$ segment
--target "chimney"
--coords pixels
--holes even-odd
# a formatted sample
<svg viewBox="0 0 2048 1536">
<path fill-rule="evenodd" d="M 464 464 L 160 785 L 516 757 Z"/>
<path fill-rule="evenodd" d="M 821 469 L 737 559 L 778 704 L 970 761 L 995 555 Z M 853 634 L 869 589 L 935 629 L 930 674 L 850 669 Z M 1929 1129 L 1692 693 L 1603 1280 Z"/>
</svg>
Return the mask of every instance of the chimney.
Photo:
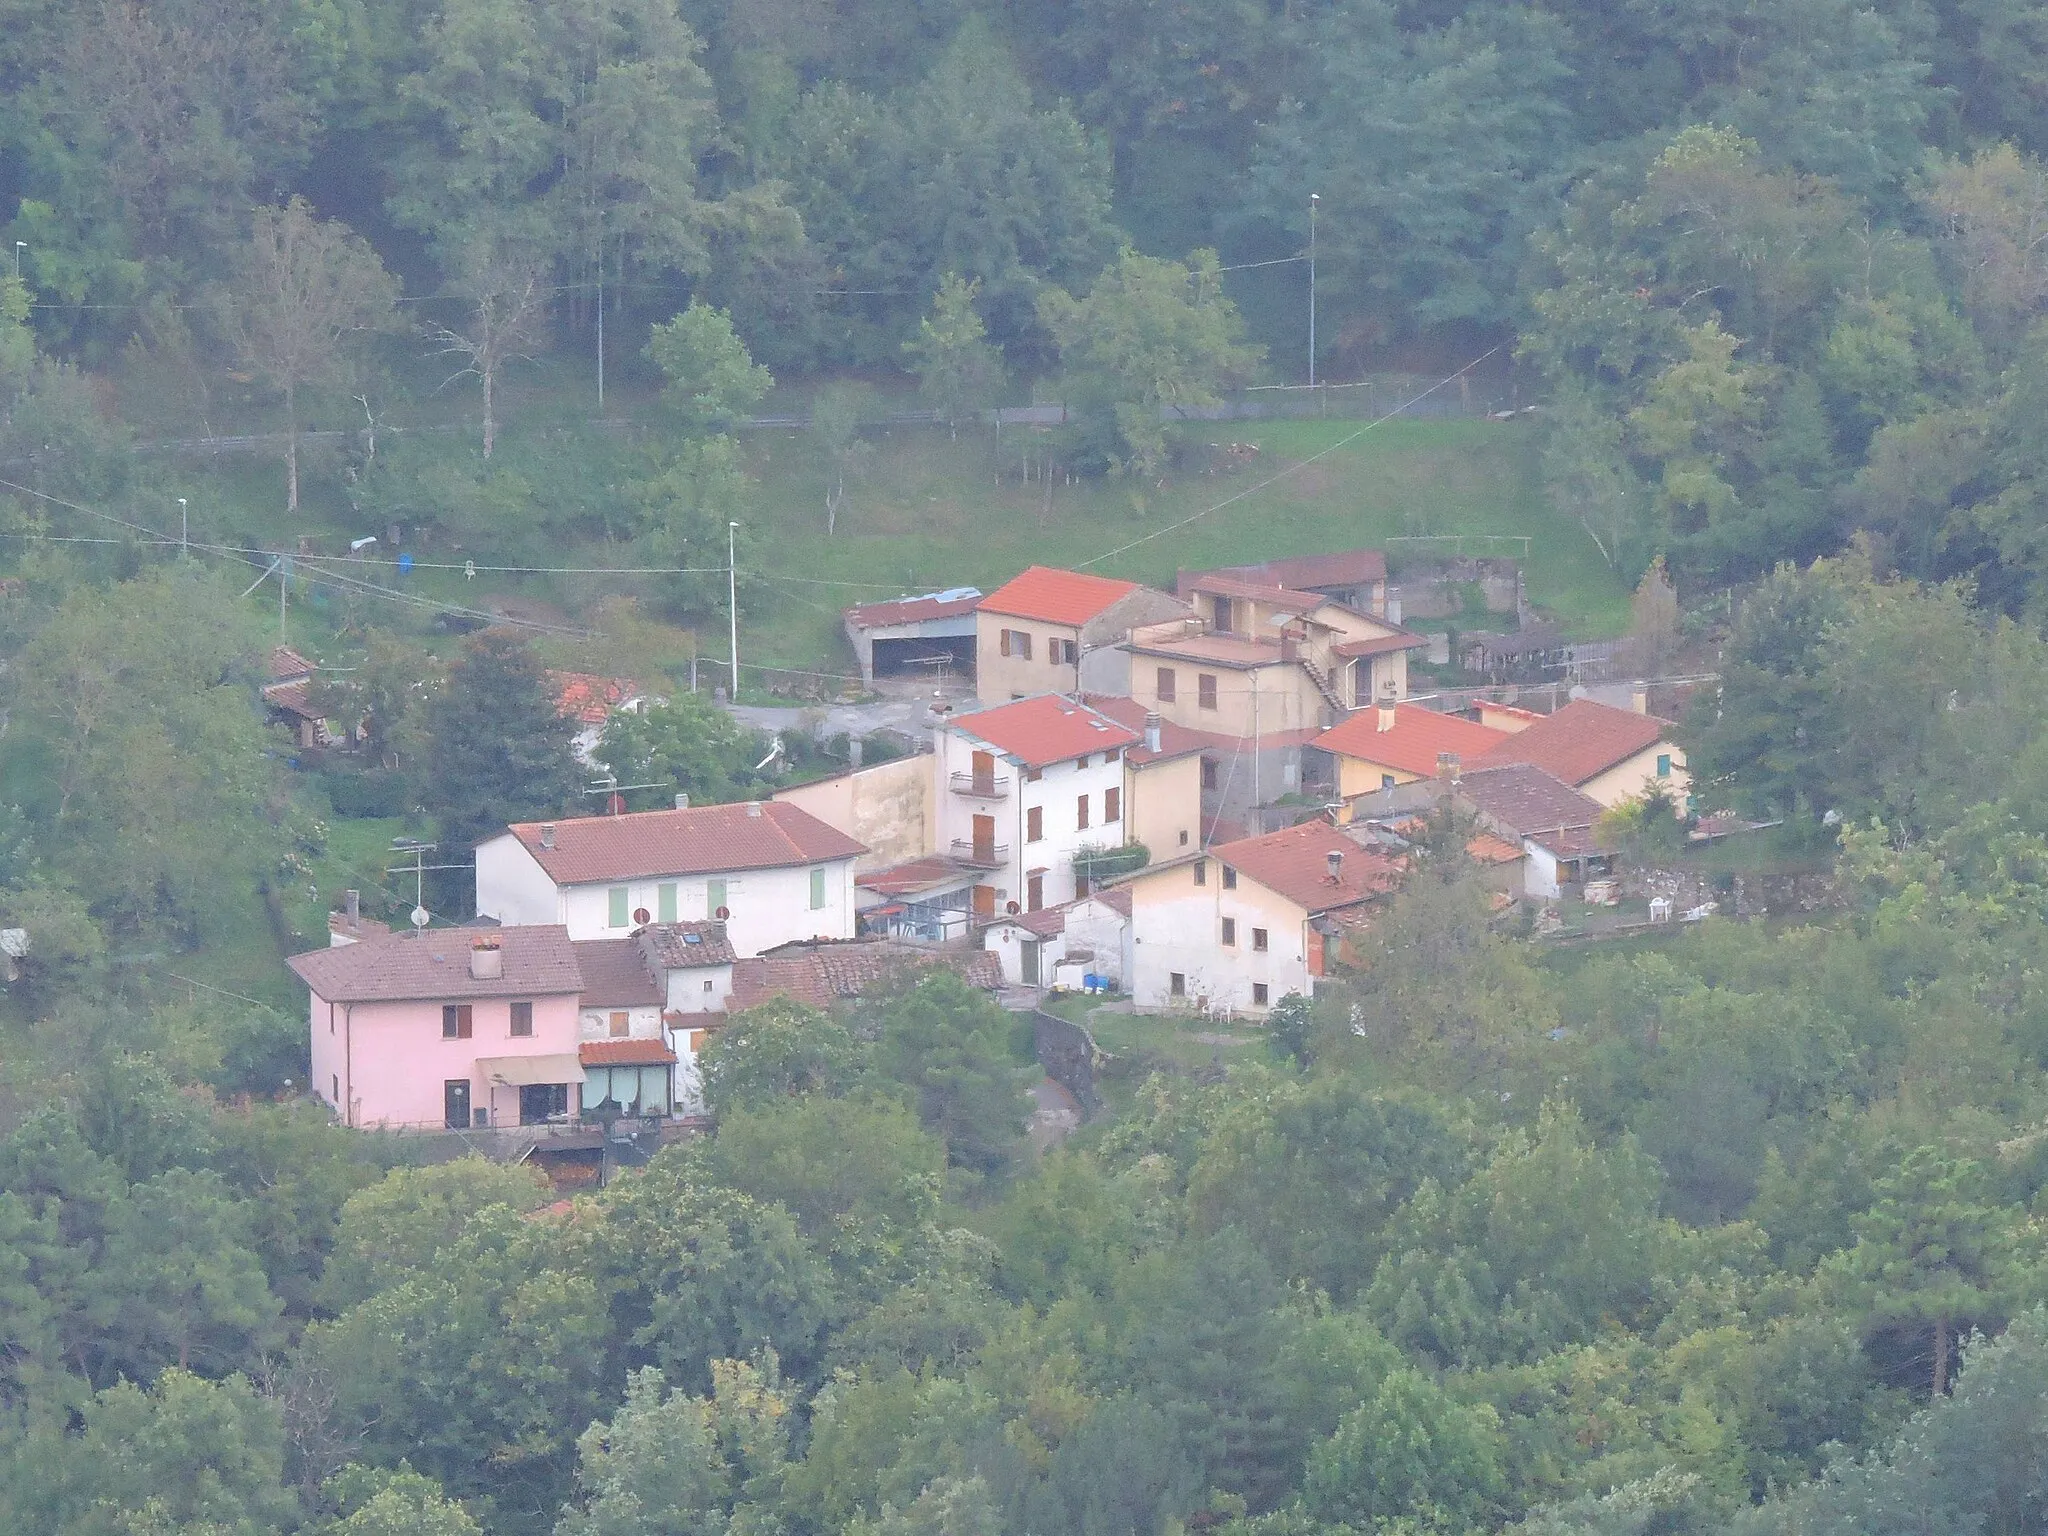
<svg viewBox="0 0 2048 1536">
<path fill-rule="evenodd" d="M 542 823 L 539 828 L 540 842 L 542 848 L 552 850 L 555 846 L 556 823 Z"/>
<path fill-rule="evenodd" d="M 1326 853 L 1326 860 L 1330 884 L 1341 884 L 1344 855 L 1341 850 L 1332 849 Z"/>
<path fill-rule="evenodd" d="M 1403 604 L 1401 597 L 1391 594 L 1386 598 L 1385 609 L 1386 621 L 1391 624 L 1398 625 L 1402 624 Z"/>
<path fill-rule="evenodd" d="M 351 930 L 357 929 L 360 922 L 360 891 L 355 889 L 345 890 L 345 910 L 347 926 Z"/>
<path fill-rule="evenodd" d="M 1397 717 L 1396 702 L 1391 698 L 1384 698 L 1378 703 L 1377 714 L 1377 731 L 1388 732 L 1395 728 Z"/>
<path fill-rule="evenodd" d="M 674 808 L 679 811 L 690 809 L 690 798 L 687 792 L 679 792 L 674 795 Z"/>
<path fill-rule="evenodd" d="M 472 941 L 469 962 L 469 971 L 472 978 L 480 981 L 501 979 L 503 975 L 503 957 L 499 939 L 494 936 L 479 936 Z"/>
<path fill-rule="evenodd" d="M 762 816 L 762 807 L 760 801 L 747 802 L 746 813 L 749 818 L 758 819 Z"/>
<path fill-rule="evenodd" d="M 1147 752 L 1156 754 L 1162 750 L 1162 718 L 1158 713 L 1149 711 L 1144 715 L 1143 736 L 1144 747 Z"/>
<path fill-rule="evenodd" d="M 864 752 L 864 743 L 862 738 L 856 735 L 849 735 L 848 741 L 849 763 L 851 769 L 858 770 L 863 766 Z"/>
<path fill-rule="evenodd" d="M 1455 788 L 1461 781 L 1461 760 L 1458 754 L 1446 751 L 1437 753 L 1437 777 L 1447 782 Z"/>
<path fill-rule="evenodd" d="M 1638 680 L 1631 685 L 1630 706 L 1633 711 L 1639 714 L 1648 714 L 1649 689 L 1646 681 Z"/>
</svg>

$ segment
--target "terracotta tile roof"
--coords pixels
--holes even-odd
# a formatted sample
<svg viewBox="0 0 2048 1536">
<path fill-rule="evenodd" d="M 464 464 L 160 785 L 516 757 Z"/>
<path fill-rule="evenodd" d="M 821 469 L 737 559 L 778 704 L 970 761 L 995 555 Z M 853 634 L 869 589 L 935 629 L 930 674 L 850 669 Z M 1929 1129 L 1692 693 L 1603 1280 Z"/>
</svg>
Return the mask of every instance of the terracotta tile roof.
<svg viewBox="0 0 2048 1536">
<path fill-rule="evenodd" d="M 262 696 L 266 704 L 303 719 L 316 720 L 323 717 L 308 704 L 308 682 L 271 683 L 263 688 Z"/>
<path fill-rule="evenodd" d="M 734 964 L 737 957 L 723 924 L 712 920 L 648 925 L 639 930 L 639 942 L 656 965 L 664 969 L 692 969 Z"/>
<path fill-rule="evenodd" d="M 1508 737 L 1473 766 L 1491 767 L 1517 763 L 1535 765 L 1568 784 L 1579 785 L 1665 739 L 1674 728 L 1670 721 L 1589 700 L 1577 700 Z"/>
<path fill-rule="evenodd" d="M 585 1066 L 643 1065 L 672 1065 L 678 1060 L 675 1052 L 659 1038 L 626 1038 L 580 1042 L 578 1049 L 580 1063 Z"/>
<path fill-rule="evenodd" d="M 1206 572 L 1183 578 L 1179 595 L 1212 594 L 1247 600 L 1289 612 L 1306 613 L 1326 604 L 1330 600 L 1319 594 L 1307 593 L 1222 572 Z"/>
<path fill-rule="evenodd" d="M 947 728 L 986 743 L 1033 769 L 1095 753 L 1128 747 L 1142 739 L 1137 731 L 1071 698 L 1055 694 L 1045 694 L 952 716 Z"/>
<path fill-rule="evenodd" d="M 1462 773 L 1456 794 L 1481 816 L 1512 836 L 1526 837 L 1563 828 L 1590 828 L 1600 816 L 1604 807 L 1578 790 L 1532 764 L 1513 764 Z"/>
<path fill-rule="evenodd" d="M 1387 570 L 1384 552 L 1377 550 L 1361 549 L 1318 555 L 1280 558 L 1251 565 L 1225 568 L 1197 574 L 1234 576 L 1254 581 L 1266 582 L 1298 591 L 1354 587 L 1386 580 Z"/>
<path fill-rule="evenodd" d="M 1128 886 L 1119 886 L 1106 891 L 1096 891 L 1091 899 L 1097 900 L 1110 907 L 1127 919 L 1131 916 L 1132 908 L 1131 892 Z"/>
<path fill-rule="evenodd" d="M 1358 658 L 1420 648 L 1428 644 L 1427 637 L 1405 630 L 1397 630 L 1392 634 L 1335 643 L 1331 649 L 1335 655 L 1348 658 Z"/>
<path fill-rule="evenodd" d="M 507 828 L 557 884 L 581 884 L 639 878 L 786 867 L 856 857 L 868 849 L 794 805 L 775 802 L 754 802 L 517 824 Z M 553 848 L 542 846 L 542 825 L 553 826 Z"/>
<path fill-rule="evenodd" d="M 1003 986 L 999 957 L 986 951 L 938 951 L 882 940 L 871 940 L 832 945 L 786 946 L 775 954 L 737 962 L 728 1007 L 733 1012 L 743 1011 L 780 996 L 822 1008 L 849 997 L 856 997 L 907 968 L 943 965 L 958 972 L 972 985 L 993 993 Z"/>
<path fill-rule="evenodd" d="M 1210 744 L 1203 733 L 1197 732 L 1176 723 L 1162 719 L 1160 725 L 1160 749 L 1156 752 L 1149 751 L 1142 742 L 1147 711 L 1140 701 L 1128 698 L 1082 694 L 1082 703 L 1138 734 L 1138 742 L 1127 749 L 1129 762 L 1141 767 L 1198 753 Z"/>
<path fill-rule="evenodd" d="M 1236 669 L 1248 669 L 1279 664 L 1286 660 L 1279 642 L 1252 639 L 1234 635 L 1205 634 L 1186 636 L 1161 636 L 1140 640 L 1134 637 L 1128 647 L 1133 653 L 1159 656 Z"/>
<path fill-rule="evenodd" d="M 1212 848 L 1212 857 L 1314 914 L 1354 905 L 1391 890 L 1400 878 L 1401 866 L 1393 860 L 1363 848 L 1340 829 L 1318 818 L 1288 829 Z M 1342 854 L 1339 877 L 1333 882 L 1329 874 L 1328 854 Z"/>
<path fill-rule="evenodd" d="M 1478 863 L 1494 865 L 1514 862 L 1523 856 L 1520 848 L 1505 840 L 1489 833 L 1479 833 L 1469 838 L 1466 845 L 1466 853 Z"/>
<path fill-rule="evenodd" d="M 614 710 L 630 700 L 644 696 L 645 691 L 641 684 L 630 679 L 606 677 L 594 674 L 550 670 L 547 675 L 551 686 L 555 689 L 557 714 L 565 718 L 572 718 L 586 724 L 603 724 Z"/>
<path fill-rule="evenodd" d="M 540 925 L 502 928 L 492 934 L 501 946 L 501 978 L 481 981 L 470 976 L 469 959 L 474 933 L 462 930 L 428 930 L 417 936 L 366 937 L 358 942 L 290 957 L 288 964 L 320 999 L 333 1002 L 444 1001 L 491 997 L 528 997 L 578 994 L 583 983 L 574 948 L 563 926 Z"/>
<path fill-rule="evenodd" d="M 1380 730 L 1381 706 L 1360 709 L 1310 743 L 1330 753 L 1424 777 L 1436 775 L 1440 752 L 1455 753 L 1465 765 L 1510 739 L 1507 733 L 1418 705 L 1396 704 L 1393 729 Z"/>
<path fill-rule="evenodd" d="M 1139 587 L 1135 582 L 1033 565 L 979 601 L 979 608 L 986 612 L 1079 627 Z"/>
<path fill-rule="evenodd" d="M 662 987 L 647 965 L 647 958 L 637 937 L 573 942 L 581 983 L 581 1000 L 584 1007 L 626 1007 L 661 1004 L 664 1000 Z"/>
<path fill-rule="evenodd" d="M 291 647 L 284 645 L 272 647 L 267 659 L 267 677 L 273 682 L 306 678 L 314 669 L 313 664 Z"/>
<path fill-rule="evenodd" d="M 958 617 L 975 612 L 984 599 L 978 589 L 964 588 L 949 592 L 853 606 L 844 610 L 844 620 L 855 628 L 866 629 Z"/>
<path fill-rule="evenodd" d="M 889 897 L 897 897 L 973 883 L 985 875 L 985 871 L 942 855 L 932 854 L 885 868 L 860 873 L 855 876 L 855 886 Z"/>
</svg>

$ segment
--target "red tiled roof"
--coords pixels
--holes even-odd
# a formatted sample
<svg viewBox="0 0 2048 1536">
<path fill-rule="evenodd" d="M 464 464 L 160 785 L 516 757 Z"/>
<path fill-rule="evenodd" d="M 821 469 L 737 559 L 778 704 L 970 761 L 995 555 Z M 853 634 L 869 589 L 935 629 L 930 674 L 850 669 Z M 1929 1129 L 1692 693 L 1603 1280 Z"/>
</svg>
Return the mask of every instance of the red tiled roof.
<svg viewBox="0 0 2048 1536">
<path fill-rule="evenodd" d="M 910 895 L 929 890 L 943 889 L 956 884 L 972 883 L 986 872 L 945 856 L 934 853 L 888 867 L 856 874 L 855 885 L 889 897 Z"/>
<path fill-rule="evenodd" d="M 580 884 L 636 878 L 786 867 L 856 857 L 868 849 L 795 805 L 775 802 L 755 802 L 569 819 L 554 823 L 520 823 L 507 828 L 556 883 Z M 543 847 L 541 826 L 552 825 L 554 847 Z"/>
<path fill-rule="evenodd" d="M 1397 630 L 1392 634 L 1336 643 L 1332 648 L 1333 654 L 1347 658 L 1364 657 L 1424 647 L 1428 644 L 1426 637 L 1406 630 Z"/>
<path fill-rule="evenodd" d="M 1496 865 L 1514 862 L 1522 857 L 1522 851 L 1513 844 L 1492 834 L 1481 832 L 1469 837 L 1466 846 L 1466 853 L 1478 863 Z"/>
<path fill-rule="evenodd" d="M 673 1065 L 677 1060 L 676 1053 L 659 1038 L 625 1038 L 581 1042 L 579 1046 L 579 1061 L 585 1066 L 642 1065 Z"/>
<path fill-rule="evenodd" d="M 1467 767 L 1478 757 L 1510 739 L 1507 733 L 1418 705 L 1396 704 L 1393 729 L 1380 731 L 1381 706 L 1364 707 L 1313 740 L 1312 745 L 1329 752 L 1424 777 L 1437 773 L 1439 753 L 1455 753 Z"/>
<path fill-rule="evenodd" d="M 1511 764 L 1462 773 L 1456 793 L 1480 815 L 1511 836 L 1522 837 L 1564 829 L 1590 829 L 1604 811 L 1599 803 L 1544 770 L 1528 764 Z"/>
<path fill-rule="evenodd" d="M 637 681 L 621 678 L 610 678 L 592 674 L 550 670 L 547 677 L 557 696 L 557 713 L 564 718 L 573 718 L 587 724 L 603 724 L 615 709 L 630 699 L 641 696 L 645 691 Z"/>
<path fill-rule="evenodd" d="M 1322 606 L 1330 600 L 1318 594 L 1304 593 L 1278 585 L 1247 579 L 1239 575 L 1221 572 L 1205 572 L 1181 579 L 1181 596 L 1203 593 L 1239 598 L 1296 613 L 1305 613 Z"/>
<path fill-rule="evenodd" d="M 1321 555 L 1279 558 L 1252 565 L 1221 568 L 1213 573 L 1266 582 L 1296 590 L 1314 590 L 1333 587 L 1353 587 L 1386 580 L 1387 571 L 1385 556 L 1380 550 L 1358 549 Z"/>
<path fill-rule="evenodd" d="M 294 649 L 284 644 L 271 648 L 267 663 L 267 677 L 273 681 L 307 677 L 314 669 L 312 663 Z"/>
<path fill-rule="evenodd" d="M 1328 822 L 1317 819 L 1280 831 L 1227 844 L 1210 850 L 1214 858 L 1314 914 L 1353 905 L 1386 892 L 1398 882 L 1402 868 L 1393 860 L 1365 849 Z M 1327 856 L 1333 852 L 1343 855 L 1338 880 L 1331 880 Z"/>
<path fill-rule="evenodd" d="M 1110 907 L 1127 919 L 1131 916 L 1132 908 L 1131 892 L 1127 884 L 1104 891 L 1094 891 L 1090 899 L 1097 900 Z"/>
<path fill-rule="evenodd" d="M 491 935 L 501 947 L 501 977 L 481 981 L 470 975 L 470 953 L 475 934 L 466 930 L 427 930 L 415 936 L 366 936 L 358 942 L 293 956 L 287 963 L 318 997 L 329 1002 L 452 1001 L 468 998 L 578 994 L 583 984 L 574 948 L 562 925 L 534 925 L 497 929 Z"/>
<path fill-rule="evenodd" d="M 1031 768 L 1040 768 L 1089 754 L 1128 747 L 1143 740 L 1137 731 L 1073 699 L 1057 694 L 1044 694 L 953 716 L 948 727 L 989 744 Z"/>
<path fill-rule="evenodd" d="M 1073 626 L 1084 625 L 1138 587 L 1136 582 L 1033 565 L 979 601 L 979 609 L 999 614 Z"/>
<path fill-rule="evenodd" d="M 844 610 L 844 620 L 856 628 L 865 629 L 957 617 L 974 612 L 983 602 L 982 594 L 969 588 L 965 595 L 952 597 L 930 595 L 854 606 Z"/>
<path fill-rule="evenodd" d="M 734 964 L 737 955 L 730 943 L 724 923 L 713 921 L 690 921 L 686 922 L 649 924 L 639 931 L 639 942 L 656 964 L 665 969 L 692 969 Z"/>
<path fill-rule="evenodd" d="M 822 1008 L 844 998 L 855 997 L 904 970 L 941 964 L 960 973 L 973 987 L 996 992 L 1003 984 L 999 957 L 986 951 L 935 951 L 884 940 L 869 940 L 842 944 L 789 946 L 774 954 L 736 963 L 728 1009 L 738 1013 L 780 996 Z"/>
<path fill-rule="evenodd" d="M 1525 762 L 1569 784 L 1580 785 L 1656 744 L 1672 730 L 1672 723 L 1656 717 L 1587 700 L 1578 700 L 1512 734 L 1475 762 L 1468 760 L 1466 767 L 1492 767 Z"/>
<path fill-rule="evenodd" d="M 308 682 L 297 682 L 269 684 L 262 689 L 262 696 L 266 704 L 303 719 L 317 720 L 323 717 L 308 704 Z"/>
<path fill-rule="evenodd" d="M 1142 766 L 1198 753 L 1208 744 L 1205 735 L 1163 718 L 1160 723 L 1160 749 L 1153 753 L 1142 744 L 1147 711 L 1141 702 L 1125 697 L 1082 695 L 1082 703 L 1138 734 L 1138 743 L 1127 749 L 1127 757 L 1134 765 Z"/>
<path fill-rule="evenodd" d="M 656 1005 L 664 1001 L 661 985 L 650 971 L 638 936 L 620 939 L 575 941 L 573 945 L 581 982 L 582 1006 L 597 1007 Z"/>
</svg>

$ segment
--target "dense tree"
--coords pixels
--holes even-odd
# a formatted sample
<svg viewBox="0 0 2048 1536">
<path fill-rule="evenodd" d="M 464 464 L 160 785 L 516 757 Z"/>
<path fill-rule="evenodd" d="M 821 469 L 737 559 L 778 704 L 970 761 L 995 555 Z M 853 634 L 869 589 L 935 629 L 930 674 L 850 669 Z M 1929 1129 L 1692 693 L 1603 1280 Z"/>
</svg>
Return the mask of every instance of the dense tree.
<svg viewBox="0 0 2048 1536">
<path fill-rule="evenodd" d="M 501 630 L 487 630 L 469 640 L 425 711 L 429 753 L 421 789 L 443 839 L 459 851 L 511 821 L 559 814 L 570 804 L 579 782 L 569 745 L 573 726 L 558 715 L 555 701 L 538 660 L 520 638 Z"/>
<path fill-rule="evenodd" d="M 960 421 L 970 419 L 992 403 L 1003 377 L 1000 355 L 986 340 L 986 329 L 974 306 L 980 283 L 962 280 L 956 273 L 942 276 L 928 315 L 919 322 L 918 333 L 903 345 L 925 398 L 956 437 Z"/>
<path fill-rule="evenodd" d="M 628 792 L 637 807 L 654 808 L 670 805 L 678 792 L 689 795 L 695 805 L 728 802 L 759 793 L 767 783 L 760 766 L 769 753 L 761 735 L 744 727 L 728 712 L 701 695 L 679 692 L 672 699 L 649 704 L 635 712 L 616 712 L 607 723 L 595 755 L 620 783 L 654 787 Z"/>
</svg>

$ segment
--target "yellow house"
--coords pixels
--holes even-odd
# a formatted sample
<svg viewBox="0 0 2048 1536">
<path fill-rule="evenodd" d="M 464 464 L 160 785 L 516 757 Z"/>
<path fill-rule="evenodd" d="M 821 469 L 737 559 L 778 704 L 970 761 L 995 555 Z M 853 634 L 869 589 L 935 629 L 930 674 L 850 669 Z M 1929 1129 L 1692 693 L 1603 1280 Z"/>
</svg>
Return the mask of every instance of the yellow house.
<svg viewBox="0 0 2048 1536">
<path fill-rule="evenodd" d="M 1073 694 L 1085 691 L 1120 694 L 1128 692 L 1128 658 L 1118 647 L 1134 626 L 1157 621 L 1186 612 L 1179 599 L 1126 580 L 1033 566 L 979 601 L 975 632 L 977 696 L 982 703 L 997 704 L 1050 692 Z"/>
<path fill-rule="evenodd" d="M 1436 776 L 1446 754 L 1466 765 L 1509 740 L 1505 731 L 1415 705 L 1388 702 L 1355 713 L 1310 743 L 1335 758 L 1338 796 L 1346 800 Z"/>
<path fill-rule="evenodd" d="M 1082 701 L 1101 714 L 1140 733 L 1140 741 L 1124 752 L 1126 787 L 1126 824 L 1130 839 L 1146 846 L 1155 861 L 1177 858 L 1202 846 L 1202 755 L 1205 742 L 1197 734 L 1166 721 L 1130 699 L 1088 695 Z"/>
<path fill-rule="evenodd" d="M 1316 979 L 1326 974 L 1347 932 L 1358 924 L 1373 903 L 1397 884 L 1402 870 L 1393 860 L 1362 847 L 1338 828 L 1318 819 L 1282 831 L 1223 844 L 1204 853 L 1147 868 L 1130 878 L 1133 1000 L 1140 1009 L 1262 1016 L 1287 993 L 1312 994 Z"/>
<path fill-rule="evenodd" d="M 1322 730 L 1351 710 L 1380 699 L 1406 697 L 1408 651 L 1423 646 L 1426 640 L 1393 624 L 1361 614 L 1324 597 L 1209 573 L 1184 580 L 1195 616 L 1135 628 L 1126 647 L 1131 656 L 1129 693 L 1148 709 L 1191 729 L 1235 739 L 1270 738 Z"/>
<path fill-rule="evenodd" d="M 1535 716 L 1478 760 L 1466 760 L 1467 768 L 1487 768 L 1523 763 L 1535 766 L 1608 808 L 1639 799 L 1654 785 L 1669 793 L 1681 815 L 1686 809 L 1690 785 L 1684 755 L 1674 742 L 1675 723 L 1637 710 L 1623 709 L 1589 700 L 1575 700 L 1549 716 Z"/>
</svg>

